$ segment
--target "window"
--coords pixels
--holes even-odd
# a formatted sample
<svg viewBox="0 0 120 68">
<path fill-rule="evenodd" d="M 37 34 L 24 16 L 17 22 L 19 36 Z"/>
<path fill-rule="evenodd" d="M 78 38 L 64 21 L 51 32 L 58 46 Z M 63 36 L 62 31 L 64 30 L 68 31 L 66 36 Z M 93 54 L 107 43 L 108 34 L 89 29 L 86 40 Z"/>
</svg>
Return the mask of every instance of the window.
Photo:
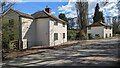
<svg viewBox="0 0 120 68">
<path fill-rule="evenodd" d="M 106 37 L 107 39 L 107 35 L 106 33 Z"/>
<path fill-rule="evenodd" d="M 65 33 L 63 33 L 63 40 L 65 37 Z"/>
<path fill-rule="evenodd" d="M 95 37 L 99 38 L 101 36 L 99 34 L 95 34 Z"/>
<path fill-rule="evenodd" d="M 106 29 L 108 28 L 106 27 L 105 27 Z"/>
<path fill-rule="evenodd" d="M 63 23 L 63 27 L 65 27 L 65 23 Z"/>
<path fill-rule="evenodd" d="M 110 32 L 110 36 L 111 38 L 111 34 Z"/>
<path fill-rule="evenodd" d="M 111 31 L 111 26 L 110 29 Z"/>
<path fill-rule="evenodd" d="M 88 30 L 91 30 L 91 27 L 88 27 Z"/>
<path fill-rule="evenodd" d="M 57 40 L 58 40 L 58 33 L 54 33 L 54 41 Z"/>
<path fill-rule="evenodd" d="M 91 39 L 92 39 L 92 35 L 90 34 L 88 34 L 88 38 Z"/>
<path fill-rule="evenodd" d="M 56 21 L 58 20 L 54 21 L 54 25 L 58 25 L 58 21 Z"/>
</svg>

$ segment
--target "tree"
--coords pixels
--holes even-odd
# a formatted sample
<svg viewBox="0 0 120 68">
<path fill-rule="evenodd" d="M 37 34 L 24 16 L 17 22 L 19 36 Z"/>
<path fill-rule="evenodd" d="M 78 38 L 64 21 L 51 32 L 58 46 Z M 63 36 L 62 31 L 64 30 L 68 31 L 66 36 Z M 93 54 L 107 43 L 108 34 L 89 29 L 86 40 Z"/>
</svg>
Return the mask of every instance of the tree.
<svg viewBox="0 0 120 68">
<path fill-rule="evenodd" d="M 100 8 L 98 2 L 95 8 L 95 11 L 93 19 L 93 23 L 100 22 L 101 20 L 104 24 L 105 22 L 104 21 L 103 12 L 99 11 Z"/>
<path fill-rule="evenodd" d="M 117 22 L 113 22 L 113 34 L 119 33 L 120 32 L 119 27 L 119 23 Z"/>
<path fill-rule="evenodd" d="M 58 17 L 66 22 L 67 22 L 67 29 L 69 29 L 69 26 L 68 19 L 65 15 L 64 13 L 60 13 L 58 16 Z M 65 23 L 64 22 L 64 24 L 65 24 Z"/>
<path fill-rule="evenodd" d="M 88 2 L 76 2 L 77 15 L 78 19 L 79 27 L 80 29 L 78 35 L 79 33 L 79 38 L 82 39 L 86 39 L 87 35 L 87 30 L 88 16 Z"/>
<path fill-rule="evenodd" d="M 60 13 L 59 16 L 59 18 L 67 22 L 68 22 L 68 20 L 64 13 Z"/>
<path fill-rule="evenodd" d="M 4 1 L 0 3 L 1 7 L 0 5 L 0 9 L 2 9 L 1 13 L 3 14 L 8 10 L 14 5 L 14 2 L 4 2 Z"/>
<path fill-rule="evenodd" d="M 3 26 L 2 25 L 3 22 L 2 22 L 3 15 L 6 11 L 9 10 L 12 6 L 14 4 L 14 2 L 5 2 L 6 0 L 3 0 L 2 2 L 0 1 L 0 9 L 2 10 L 0 11 L 0 29 L 2 29 Z M 2 42 L 2 30 L 0 30 L 0 43 L 2 46 L 0 46 L 1 49 L 0 50 L 2 49 L 3 46 L 2 43 L 4 43 Z M 3 53 L 2 53 L 2 58 L 4 60 L 4 56 L 3 56 Z M 1 54 L 1 51 L 0 51 Z M 2 52 L 4 52 L 2 51 Z M 1 57 L 0 58 L 1 58 Z"/>
</svg>

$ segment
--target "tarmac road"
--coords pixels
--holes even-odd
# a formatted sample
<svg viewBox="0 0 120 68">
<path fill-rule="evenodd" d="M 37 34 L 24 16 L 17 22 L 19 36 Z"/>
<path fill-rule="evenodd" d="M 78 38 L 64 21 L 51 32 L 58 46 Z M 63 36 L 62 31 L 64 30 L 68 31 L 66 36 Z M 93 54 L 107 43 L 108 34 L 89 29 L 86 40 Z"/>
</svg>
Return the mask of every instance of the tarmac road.
<svg viewBox="0 0 120 68">
<path fill-rule="evenodd" d="M 7 60 L 3 62 L 3 67 L 1 68 L 14 68 L 23 67 L 27 67 L 34 66 L 32 67 L 41 66 L 114 66 L 118 65 L 118 61 L 120 60 L 120 55 L 119 57 L 120 53 L 119 54 L 120 50 L 120 39 L 116 38 L 117 39 L 101 40 L 96 43 L 82 44 L 80 44 L 75 46 L 65 47 L 67 48 L 52 49 L 48 49 L 46 52 L 40 53 L 24 56 L 25 57 L 16 58 L 13 60 Z"/>
</svg>

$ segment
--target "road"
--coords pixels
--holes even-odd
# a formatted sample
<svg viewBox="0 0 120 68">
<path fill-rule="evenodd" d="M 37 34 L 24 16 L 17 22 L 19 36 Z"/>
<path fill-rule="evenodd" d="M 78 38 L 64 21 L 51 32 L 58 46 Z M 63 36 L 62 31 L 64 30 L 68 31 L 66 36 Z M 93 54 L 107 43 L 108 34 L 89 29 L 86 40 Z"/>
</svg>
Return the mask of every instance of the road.
<svg viewBox="0 0 120 68">
<path fill-rule="evenodd" d="M 51 49 L 47 49 L 47 51 L 42 53 L 40 53 L 24 56 L 25 57 L 16 58 L 12 60 L 7 60 L 3 62 L 3 68 L 8 68 L 6 67 L 11 68 L 9 67 L 14 68 L 21 67 L 38 66 L 109 66 L 113 65 L 111 66 L 117 65 L 119 60 L 120 60 L 120 55 L 119 57 L 120 53 L 119 54 L 120 50 L 120 39 L 113 39 L 109 40 L 102 40 L 95 43 L 85 43 L 74 46 L 66 47 L 67 48 Z"/>
</svg>

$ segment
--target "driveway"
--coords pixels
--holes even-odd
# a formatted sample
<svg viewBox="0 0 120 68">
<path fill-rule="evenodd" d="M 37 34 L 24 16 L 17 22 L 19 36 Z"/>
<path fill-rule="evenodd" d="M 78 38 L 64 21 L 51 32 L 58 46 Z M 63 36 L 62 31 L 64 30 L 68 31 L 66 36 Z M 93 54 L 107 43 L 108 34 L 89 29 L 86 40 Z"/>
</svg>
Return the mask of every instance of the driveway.
<svg viewBox="0 0 120 68">
<path fill-rule="evenodd" d="M 3 68 L 8 68 L 6 67 L 11 68 L 9 67 L 14 68 L 21 67 L 38 66 L 113 66 L 118 64 L 118 60 L 120 60 L 119 51 L 120 53 L 120 39 L 119 39 L 115 38 L 117 39 L 101 40 L 95 43 L 85 43 L 74 46 L 66 47 L 67 48 L 51 49 L 47 49 L 47 51 L 42 53 L 40 53 L 24 56 L 25 57 L 16 58 L 12 60 L 7 60 L 3 62 Z"/>
</svg>

